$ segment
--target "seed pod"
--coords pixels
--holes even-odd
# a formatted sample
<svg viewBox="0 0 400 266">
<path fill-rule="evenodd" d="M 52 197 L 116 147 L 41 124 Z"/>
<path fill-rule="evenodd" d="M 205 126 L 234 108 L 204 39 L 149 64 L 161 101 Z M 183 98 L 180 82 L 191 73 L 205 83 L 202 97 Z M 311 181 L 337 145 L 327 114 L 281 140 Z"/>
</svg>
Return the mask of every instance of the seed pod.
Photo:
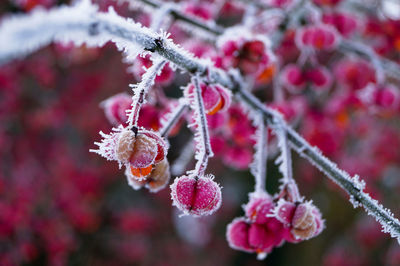
<svg viewBox="0 0 400 266">
<path fill-rule="evenodd" d="M 310 203 L 300 203 L 297 207 L 294 213 L 292 221 L 292 228 L 291 232 L 293 236 L 297 239 L 306 240 L 316 236 L 322 231 L 323 227 L 323 221 L 321 217 L 320 213 L 316 207 Z"/>
<path fill-rule="evenodd" d="M 164 159 L 159 163 L 155 166 L 151 174 L 147 177 L 146 182 L 146 188 L 151 192 L 155 193 L 161 190 L 166 187 L 166 186 L 169 182 L 170 178 L 170 173 L 169 164 L 167 159 Z"/>
<path fill-rule="evenodd" d="M 251 193 L 250 196 L 249 202 L 246 204 L 244 208 L 246 216 L 247 217 L 253 222 L 258 224 L 262 224 L 266 222 L 266 221 L 271 218 L 267 217 L 267 216 L 272 210 L 274 206 L 272 197 L 269 194 L 265 193 Z"/>
<path fill-rule="evenodd" d="M 130 130 L 123 130 L 119 135 L 116 147 L 116 154 L 118 161 L 119 161 L 124 164 L 127 163 L 134 149 L 135 140 L 136 140 L 134 132 Z"/>
<path fill-rule="evenodd" d="M 196 216 L 209 215 L 216 211 L 221 206 L 221 189 L 219 185 L 211 179 L 214 177 L 202 176 L 198 177 L 192 176 L 182 176 L 175 179 L 174 183 L 171 186 L 171 195 L 174 205 L 180 209 L 184 214 L 188 214 Z"/>
<path fill-rule="evenodd" d="M 133 150 L 129 159 L 129 163 L 131 167 L 136 168 L 146 168 L 153 164 L 155 159 L 157 155 L 157 144 L 153 139 L 149 137 L 144 134 L 139 133 L 136 137 L 136 141 L 134 145 Z"/>
<path fill-rule="evenodd" d="M 127 176 L 128 183 L 133 189 L 138 190 L 143 187 L 145 187 L 151 192 L 155 193 L 161 190 L 166 187 L 169 182 L 170 178 L 170 173 L 169 164 L 166 158 L 164 160 L 162 161 L 154 167 L 150 169 L 150 173 L 144 173 L 145 169 L 140 169 L 146 177 L 138 178 L 137 172 L 134 172 L 139 170 L 135 169 L 133 172 L 131 168 L 126 168 L 125 172 L 126 178 Z"/>
<path fill-rule="evenodd" d="M 146 183 L 145 179 L 141 180 L 138 180 L 137 177 L 133 176 L 129 167 L 127 167 L 125 171 L 125 175 L 127 178 L 128 183 L 134 190 L 138 190 L 142 188 Z"/>
<path fill-rule="evenodd" d="M 248 242 L 250 224 L 246 222 L 246 221 L 244 217 L 238 217 L 240 218 L 235 218 L 227 227 L 226 237 L 230 247 L 237 250 L 245 251 L 249 252 L 253 251 L 249 244 L 249 240 Z"/>
<path fill-rule="evenodd" d="M 276 207 L 274 211 L 275 215 L 276 218 L 286 226 L 290 226 L 293 219 L 294 214 L 296 209 L 296 205 L 292 202 L 284 200 L 285 199 L 280 199 L 278 202 Z"/>
<path fill-rule="evenodd" d="M 151 165 L 148 166 L 143 168 L 134 168 L 133 166 L 129 166 L 130 172 L 133 177 L 137 180 L 140 181 L 145 180 L 150 174 L 153 168 L 153 166 Z"/>
<path fill-rule="evenodd" d="M 162 161 L 165 157 L 167 153 L 167 145 L 163 138 L 157 133 L 152 131 L 149 131 L 145 130 L 147 131 L 142 131 L 142 133 L 151 138 L 156 142 L 157 146 L 157 154 L 155 158 L 154 163 L 156 164 Z"/>
</svg>

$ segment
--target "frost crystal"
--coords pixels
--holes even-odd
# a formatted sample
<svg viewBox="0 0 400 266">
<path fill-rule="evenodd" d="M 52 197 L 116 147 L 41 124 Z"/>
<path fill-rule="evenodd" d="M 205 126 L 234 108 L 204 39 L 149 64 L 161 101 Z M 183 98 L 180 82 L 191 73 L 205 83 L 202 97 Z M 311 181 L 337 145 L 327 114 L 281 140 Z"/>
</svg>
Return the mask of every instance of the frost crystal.
<svg viewBox="0 0 400 266">
<path fill-rule="evenodd" d="M 258 114 L 253 121 L 255 125 L 258 125 L 255 135 L 255 138 L 257 142 L 255 146 L 255 150 L 254 157 L 253 161 L 250 166 L 250 170 L 255 178 L 255 191 L 260 192 L 265 190 L 266 172 L 268 153 L 267 154 L 268 136 L 268 132 L 262 115 Z"/>
<path fill-rule="evenodd" d="M 198 173 L 205 170 L 208 162 L 208 158 L 212 157 L 213 155 L 210 142 L 208 129 L 203 100 L 201 94 L 201 90 L 198 76 L 192 80 L 195 85 L 195 93 L 192 94 L 195 99 L 189 101 L 192 109 L 194 110 L 193 116 L 194 118 L 194 122 L 188 126 L 195 129 L 194 140 L 196 145 L 195 158 L 197 161 L 195 172 Z"/>
<path fill-rule="evenodd" d="M 101 131 L 98 133 L 102 136 L 102 141 L 100 142 L 95 142 L 94 144 L 98 146 L 98 149 L 91 149 L 88 151 L 95 153 L 96 153 L 105 158 L 108 160 L 118 160 L 117 157 L 115 147 L 116 149 L 118 139 L 120 134 L 124 129 L 122 125 L 121 125 L 117 128 L 112 128 L 112 132 L 110 134 L 106 134 Z M 122 164 L 123 163 L 119 162 L 119 166 L 121 169 Z"/>
</svg>

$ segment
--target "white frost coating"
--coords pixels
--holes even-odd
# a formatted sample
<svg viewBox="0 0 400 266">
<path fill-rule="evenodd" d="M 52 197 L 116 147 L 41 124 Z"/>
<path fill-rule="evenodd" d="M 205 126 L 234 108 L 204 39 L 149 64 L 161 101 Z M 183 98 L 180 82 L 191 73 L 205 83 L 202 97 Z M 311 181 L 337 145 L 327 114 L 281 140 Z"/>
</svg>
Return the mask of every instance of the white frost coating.
<svg viewBox="0 0 400 266">
<path fill-rule="evenodd" d="M 132 100 L 132 107 L 129 111 L 127 109 L 128 119 L 127 121 L 130 129 L 133 125 L 137 126 L 141 105 L 145 103 L 145 98 L 150 87 L 152 87 L 154 84 L 156 76 L 160 74 L 163 68 L 167 61 L 158 57 L 153 60 L 152 66 L 146 70 L 142 77 L 142 81 L 137 84 L 133 84 L 129 85 L 132 89 L 133 93 Z"/>
<path fill-rule="evenodd" d="M 77 36 L 81 37 L 87 35 L 88 27 L 94 21 L 93 16 L 97 11 L 97 7 L 91 5 L 89 1 L 80 1 L 77 5 L 70 7 L 65 6 L 49 11 L 42 9 L 36 9 L 28 15 L 17 15 L 6 18 L 0 23 L 0 63 L 19 57 L 23 56 L 38 49 L 43 46 L 47 45 L 53 41 L 59 39 L 66 40 L 73 36 Z"/>
<path fill-rule="evenodd" d="M 253 161 L 250 166 L 250 170 L 255 178 L 255 192 L 261 192 L 265 191 L 266 179 L 266 172 L 268 153 L 268 131 L 264 121 L 262 114 L 258 114 L 253 121 L 257 128 L 255 135 L 256 144 L 255 147 L 255 151 Z"/>
<path fill-rule="evenodd" d="M 193 115 L 194 119 L 194 122 L 188 126 L 195 129 L 194 137 L 194 141 L 196 146 L 195 154 L 195 158 L 197 161 L 196 166 L 194 172 L 198 175 L 203 175 L 208 163 L 208 158 L 213 157 L 213 153 L 211 147 L 206 116 L 203 100 L 201 94 L 201 89 L 198 75 L 192 79 L 194 86 L 194 93 L 190 94 L 195 98 L 193 100 L 189 100 L 191 107 L 194 111 Z"/>
<path fill-rule="evenodd" d="M 92 4 L 87 0 L 83 0 L 74 6 L 64 6 L 52 9 L 48 11 L 41 9 L 36 9 L 32 13 L 25 15 L 18 15 L 7 18 L 2 21 L 0 27 L 0 38 L 2 41 L 0 45 L 0 64 L 5 63 L 15 58 L 24 56 L 54 41 L 58 41 L 66 43 L 72 42 L 76 45 L 80 45 L 85 44 L 91 47 L 103 46 L 106 42 L 110 41 L 114 42 L 119 50 L 124 52 L 127 61 L 130 62 L 139 54 L 143 52 L 143 45 L 153 45 L 152 40 L 159 36 L 149 29 L 145 28 L 132 20 L 121 17 L 111 8 L 105 13 L 98 12 L 97 6 Z"/>
<path fill-rule="evenodd" d="M 98 133 L 100 134 L 102 138 L 102 142 L 95 142 L 94 144 L 98 146 L 98 149 L 91 149 L 88 151 L 95 153 L 96 153 L 110 161 L 117 160 L 118 160 L 116 154 L 115 149 L 120 134 L 124 129 L 122 125 L 120 125 L 120 126 L 116 128 L 112 128 L 112 132 L 110 134 L 106 134 L 101 131 Z M 119 163 L 119 168 L 123 167 L 121 162 L 119 162 Z"/>
<path fill-rule="evenodd" d="M 176 4 L 174 3 L 166 3 L 156 10 L 152 17 L 150 28 L 154 30 L 155 31 L 159 31 L 157 30 L 163 29 L 163 25 L 165 29 L 169 26 L 168 14 L 175 8 Z M 166 18 L 168 22 L 166 24 Z M 162 24 L 165 23 L 165 25 Z"/>
</svg>

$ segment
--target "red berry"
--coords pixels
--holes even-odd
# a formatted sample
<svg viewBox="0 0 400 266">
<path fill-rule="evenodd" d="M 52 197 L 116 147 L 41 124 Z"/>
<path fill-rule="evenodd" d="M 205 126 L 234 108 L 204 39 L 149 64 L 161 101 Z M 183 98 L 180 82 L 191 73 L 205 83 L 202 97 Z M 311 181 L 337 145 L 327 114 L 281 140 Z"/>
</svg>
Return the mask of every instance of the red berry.
<svg viewBox="0 0 400 266">
<path fill-rule="evenodd" d="M 198 177 L 194 176 L 182 176 L 175 179 L 174 183 L 171 186 L 171 195 L 174 205 L 180 209 L 185 214 L 190 214 L 196 216 L 210 215 L 220 207 L 221 203 L 221 189 L 219 185 L 211 179 L 213 177 L 203 176 Z"/>
</svg>

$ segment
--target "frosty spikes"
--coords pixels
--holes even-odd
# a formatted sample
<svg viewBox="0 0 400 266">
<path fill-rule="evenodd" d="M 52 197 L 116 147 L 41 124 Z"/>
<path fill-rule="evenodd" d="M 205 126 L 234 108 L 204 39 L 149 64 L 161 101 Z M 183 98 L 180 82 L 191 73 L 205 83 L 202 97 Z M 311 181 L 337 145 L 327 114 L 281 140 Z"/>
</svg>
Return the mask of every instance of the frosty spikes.
<svg viewBox="0 0 400 266">
<path fill-rule="evenodd" d="M 254 118 L 254 124 L 259 126 L 258 127 L 255 134 L 255 139 L 257 142 L 255 146 L 255 151 L 253 161 L 250 167 L 251 172 L 255 178 L 255 192 L 261 192 L 265 191 L 267 159 L 268 157 L 268 131 L 264 121 L 263 116 L 258 114 Z"/>
<path fill-rule="evenodd" d="M 203 175 L 208 163 L 208 158 L 212 157 L 213 153 L 211 147 L 208 128 L 207 124 L 206 113 L 203 100 L 201 93 L 200 81 L 198 75 L 191 80 L 195 84 L 194 93 L 194 101 L 191 102 L 191 108 L 194 110 L 195 124 L 190 125 L 196 128 L 195 136 L 194 140 L 196 144 L 196 152 L 195 157 L 197 161 L 196 166 L 194 170 L 194 174 L 199 175 Z"/>
<path fill-rule="evenodd" d="M 165 141 L 155 132 L 147 130 L 141 128 L 136 131 L 120 126 L 118 128 L 114 128 L 112 133 L 108 134 L 100 133 L 103 138 L 101 142 L 94 143 L 99 147 L 97 150 L 89 150 L 104 157 L 108 160 L 114 160 L 118 162 L 120 167 L 123 165 L 129 169 L 131 173 L 130 174 L 140 181 L 144 179 L 151 174 L 153 167 L 165 159 L 167 150 Z"/>
</svg>

